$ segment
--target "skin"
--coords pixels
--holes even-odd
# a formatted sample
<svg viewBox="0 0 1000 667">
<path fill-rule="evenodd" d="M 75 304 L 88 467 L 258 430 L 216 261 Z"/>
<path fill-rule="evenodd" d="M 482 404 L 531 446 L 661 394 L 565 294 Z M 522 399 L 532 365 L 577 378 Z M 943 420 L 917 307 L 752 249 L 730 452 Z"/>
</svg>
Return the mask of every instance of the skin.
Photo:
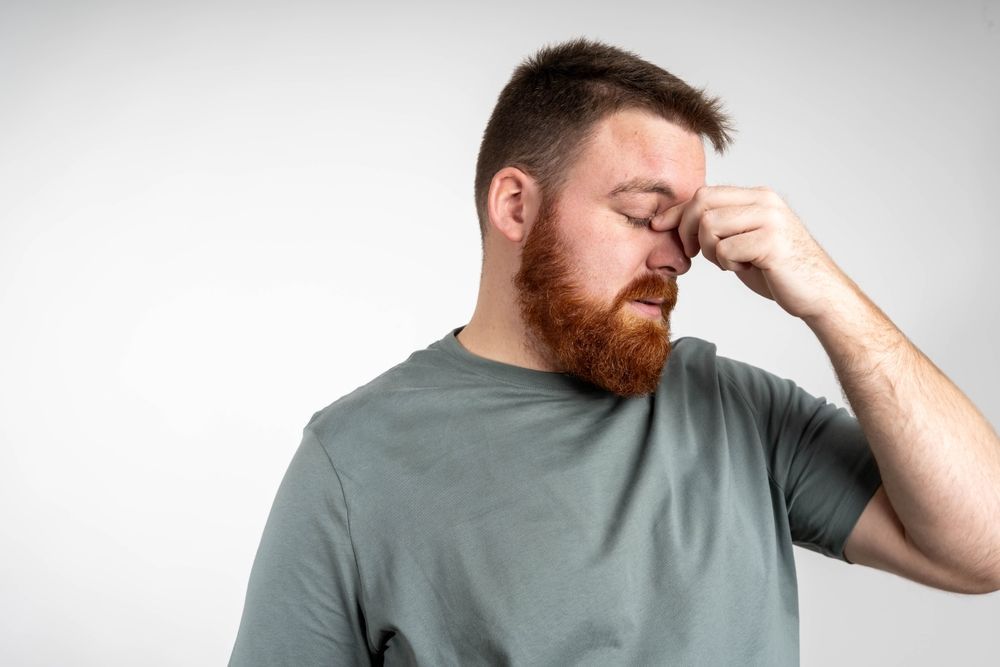
<svg viewBox="0 0 1000 667">
<path fill-rule="evenodd" d="M 635 318 L 609 309 L 630 306 L 620 301 L 638 286 L 651 287 L 650 275 L 669 282 L 686 272 L 698 253 L 721 269 L 733 272 L 751 291 L 774 301 L 813 330 L 828 355 L 876 459 L 883 482 L 857 522 L 844 548 L 850 561 L 878 568 L 945 590 L 968 593 L 992 592 L 1000 588 L 1000 437 L 971 401 L 920 351 L 828 256 L 782 199 L 767 187 L 705 186 L 704 155 L 699 138 L 669 122 L 638 111 L 624 111 L 605 119 L 572 173 L 554 215 L 562 256 L 578 278 L 575 291 L 556 291 L 563 298 L 582 298 L 596 313 L 602 309 L 620 326 L 635 326 Z M 494 360 L 543 371 L 564 371 L 568 365 L 524 321 L 514 283 L 531 227 L 547 219 L 543 195 L 526 173 L 510 166 L 495 174 L 489 192 L 486 255 L 475 314 L 457 338 L 472 353 Z M 612 202 L 604 196 L 617 182 L 636 176 L 662 179 L 672 185 L 677 201 L 649 193 Z M 648 227 L 629 226 L 626 216 L 652 217 Z"/>
<path fill-rule="evenodd" d="M 515 167 L 504 168 L 494 176 L 486 203 L 490 217 L 486 255 L 476 312 L 457 338 L 471 352 L 494 360 L 543 371 L 571 373 L 624 397 L 654 392 L 669 351 L 669 314 L 676 302 L 676 278 L 691 266 L 676 230 L 656 231 L 650 226 L 652 217 L 663 214 L 672 204 L 688 199 L 704 184 L 705 160 L 701 137 L 655 115 L 631 109 L 603 119 L 581 158 L 570 169 L 567 186 L 556 196 L 544 196 L 533 178 Z M 669 182 L 676 196 L 653 192 L 627 193 L 610 198 L 609 192 L 622 181 L 636 177 Z M 648 313 L 631 302 L 640 298 L 662 299 L 661 307 Z"/>
<path fill-rule="evenodd" d="M 554 365 L 605 390 L 624 397 L 649 394 L 657 390 L 665 361 L 671 350 L 669 335 L 669 315 L 677 300 L 676 281 L 653 272 L 642 275 L 621 290 L 611 303 L 605 305 L 585 294 L 579 285 L 583 274 L 569 246 L 569 235 L 560 229 L 558 207 L 549 199 L 540 210 L 532 230 L 522 248 L 520 269 L 513 279 L 522 319 L 532 340 L 538 343 L 536 350 Z M 635 226 L 644 227 L 648 222 L 641 221 Z M 642 304 L 643 300 L 656 303 Z"/>
<path fill-rule="evenodd" d="M 1000 439 L 990 423 L 961 390 L 925 356 L 831 259 L 780 197 L 768 189 L 708 185 L 652 222 L 654 230 L 677 230 L 690 258 L 700 253 L 723 270 L 733 271 L 751 290 L 778 303 L 787 312 L 801 319 L 815 334 L 829 356 L 844 393 L 853 408 L 879 467 L 883 482 L 857 522 L 843 550 L 851 561 L 883 569 L 944 590 L 968 593 L 994 592 L 1000 588 Z"/>
</svg>

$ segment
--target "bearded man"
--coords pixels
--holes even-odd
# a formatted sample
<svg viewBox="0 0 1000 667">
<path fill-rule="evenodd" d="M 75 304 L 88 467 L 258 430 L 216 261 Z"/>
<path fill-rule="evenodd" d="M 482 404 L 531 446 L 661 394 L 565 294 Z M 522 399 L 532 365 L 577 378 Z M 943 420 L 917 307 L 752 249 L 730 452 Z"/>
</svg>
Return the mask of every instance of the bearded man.
<svg viewBox="0 0 1000 667">
<path fill-rule="evenodd" d="M 469 665 L 798 664 L 798 604 L 793 545 L 851 564 L 865 564 L 952 592 L 981 593 L 1000 587 L 1000 443 L 988 422 L 843 273 L 770 189 L 706 185 L 704 138 L 721 154 L 731 141 L 732 126 L 717 100 L 627 50 L 580 38 L 544 48 L 519 66 L 501 93 L 482 139 L 474 188 L 484 254 L 478 301 L 472 320 L 314 414 L 279 489 L 256 556 L 231 665 L 310 664 Z M 824 346 L 858 418 L 781 377 L 722 355 L 705 339 L 670 336 L 670 314 L 678 299 L 678 281 L 699 253 L 812 328 Z"/>
</svg>

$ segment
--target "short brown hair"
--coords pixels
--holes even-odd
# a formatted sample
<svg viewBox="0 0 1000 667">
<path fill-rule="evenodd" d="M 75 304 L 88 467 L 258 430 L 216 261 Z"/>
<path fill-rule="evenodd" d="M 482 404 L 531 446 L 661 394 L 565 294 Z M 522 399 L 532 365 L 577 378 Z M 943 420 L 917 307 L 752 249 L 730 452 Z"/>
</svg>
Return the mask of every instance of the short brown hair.
<svg viewBox="0 0 1000 667">
<path fill-rule="evenodd" d="M 570 168 L 582 153 L 597 123 L 607 115 L 626 108 L 646 109 L 693 132 L 710 139 L 717 153 L 722 154 L 731 142 L 734 129 L 729 118 L 723 112 L 718 98 L 705 96 L 704 89 L 693 88 L 676 76 L 628 51 L 585 38 L 545 46 L 518 66 L 499 96 L 483 135 L 476 166 L 475 197 L 483 248 L 488 220 L 486 201 L 492 177 L 505 166 L 514 166 L 535 177 L 544 198 L 556 197 L 563 187 Z"/>
</svg>

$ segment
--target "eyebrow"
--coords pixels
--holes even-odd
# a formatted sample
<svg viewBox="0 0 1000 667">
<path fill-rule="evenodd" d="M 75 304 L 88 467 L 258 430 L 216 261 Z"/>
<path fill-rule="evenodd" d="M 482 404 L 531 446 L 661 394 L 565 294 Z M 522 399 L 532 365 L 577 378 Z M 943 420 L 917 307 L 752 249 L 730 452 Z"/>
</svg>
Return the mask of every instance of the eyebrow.
<svg viewBox="0 0 1000 667">
<path fill-rule="evenodd" d="M 676 199 L 677 197 L 674 191 L 668 183 L 654 179 L 644 178 L 633 178 L 616 185 L 608 194 L 608 198 L 614 198 L 621 194 L 630 193 L 655 193 L 664 195 L 671 199 Z"/>
</svg>

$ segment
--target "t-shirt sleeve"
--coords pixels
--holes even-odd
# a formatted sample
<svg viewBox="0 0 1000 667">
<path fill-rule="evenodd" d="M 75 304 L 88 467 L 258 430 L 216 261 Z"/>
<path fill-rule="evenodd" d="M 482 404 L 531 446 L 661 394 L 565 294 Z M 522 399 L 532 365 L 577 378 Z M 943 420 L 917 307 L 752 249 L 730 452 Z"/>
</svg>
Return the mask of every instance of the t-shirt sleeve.
<svg viewBox="0 0 1000 667">
<path fill-rule="evenodd" d="M 754 413 L 772 481 L 783 491 L 793 543 L 828 556 L 850 563 L 843 552 L 846 541 L 862 512 L 882 482 L 875 458 L 858 421 L 845 409 L 808 393 L 793 382 L 746 363 L 718 356 L 719 372 L 743 398 Z"/>
<path fill-rule="evenodd" d="M 337 473 L 324 449 L 308 426 L 276 494 L 250 574 L 243 614 L 229 663 L 234 666 L 265 665 L 372 665 L 366 639 L 357 566 L 349 530 L 346 502 Z"/>
</svg>

